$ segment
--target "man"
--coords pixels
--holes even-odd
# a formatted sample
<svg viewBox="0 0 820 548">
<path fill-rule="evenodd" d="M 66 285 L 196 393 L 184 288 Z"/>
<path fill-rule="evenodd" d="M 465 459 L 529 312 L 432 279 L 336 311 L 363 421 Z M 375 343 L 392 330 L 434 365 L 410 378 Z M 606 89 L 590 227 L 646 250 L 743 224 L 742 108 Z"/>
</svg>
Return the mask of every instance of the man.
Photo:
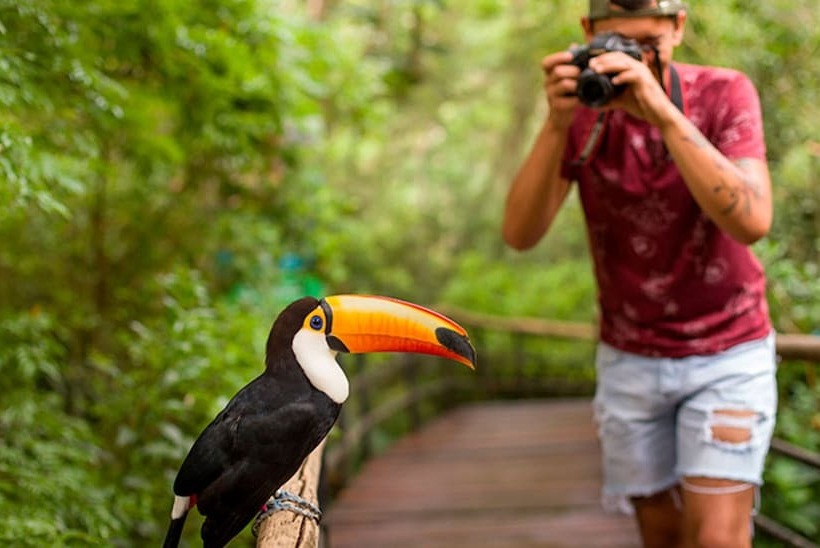
<svg viewBox="0 0 820 548">
<path fill-rule="evenodd" d="M 587 39 L 610 30 L 637 42 L 640 60 L 620 50 L 592 56 L 587 66 L 626 90 L 595 109 L 582 104 L 577 94 L 578 67 L 572 51 L 560 51 L 542 59 L 549 112 L 532 148 L 510 186 L 502 231 L 507 244 L 522 251 L 535 245 L 546 232 L 575 181 L 583 208 L 598 287 L 601 335 L 596 358 L 598 377 L 595 406 L 603 454 L 604 503 L 631 502 L 645 546 L 751 546 L 751 516 L 775 420 L 776 398 L 774 345 L 765 294 L 763 270 L 748 246 L 768 233 L 773 213 L 758 94 L 746 76 L 733 70 L 672 63 L 673 49 L 682 42 L 687 13 L 679 1 L 591 0 L 589 15 L 580 20 Z"/>
</svg>

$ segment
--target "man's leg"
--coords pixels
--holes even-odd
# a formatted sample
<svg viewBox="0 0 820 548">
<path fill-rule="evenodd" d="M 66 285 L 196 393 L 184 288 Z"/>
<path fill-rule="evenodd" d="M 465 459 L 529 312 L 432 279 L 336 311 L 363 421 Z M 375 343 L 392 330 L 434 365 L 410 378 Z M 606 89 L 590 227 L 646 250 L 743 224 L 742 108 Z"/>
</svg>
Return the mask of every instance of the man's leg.
<svg viewBox="0 0 820 548">
<path fill-rule="evenodd" d="M 774 337 L 768 338 L 743 344 L 711 357 L 700 364 L 698 357 L 689 362 L 688 377 L 692 382 L 693 395 L 682 404 L 678 416 L 677 474 L 682 477 L 680 483 L 683 500 L 683 546 L 712 548 L 731 547 L 750 547 L 753 531 L 751 523 L 757 488 L 762 481 L 762 470 L 774 426 L 777 396 L 775 374 Z"/>
<path fill-rule="evenodd" d="M 644 546 L 669 548 L 676 546 L 681 525 L 680 498 L 675 487 L 679 480 L 674 470 L 676 458 L 676 400 L 667 396 L 659 385 L 665 370 L 678 371 L 670 361 L 626 353 L 601 343 L 596 356 L 597 386 L 595 401 L 595 413 L 602 450 L 604 479 L 603 500 L 605 509 L 621 511 L 635 510 Z M 632 502 L 628 510 L 624 503 Z"/>
<path fill-rule="evenodd" d="M 652 496 L 631 498 L 637 518 L 643 546 L 647 548 L 673 548 L 681 545 L 682 535 L 683 515 L 681 509 L 681 498 L 677 486 Z"/>
<path fill-rule="evenodd" d="M 731 547 L 746 548 L 751 546 L 751 517 L 754 504 L 755 485 L 749 483 L 722 479 L 699 477 L 687 477 L 682 481 L 684 510 L 685 547 Z M 711 427 L 711 438 L 723 444 L 747 444 L 751 441 L 755 415 L 753 411 L 724 409 L 715 411 Z"/>
<path fill-rule="evenodd" d="M 751 522 L 756 486 L 752 484 L 733 481 L 707 478 L 692 477 L 683 479 L 683 501 L 684 547 L 719 548 L 723 547 L 742 548 L 751 548 L 752 529 Z"/>
</svg>

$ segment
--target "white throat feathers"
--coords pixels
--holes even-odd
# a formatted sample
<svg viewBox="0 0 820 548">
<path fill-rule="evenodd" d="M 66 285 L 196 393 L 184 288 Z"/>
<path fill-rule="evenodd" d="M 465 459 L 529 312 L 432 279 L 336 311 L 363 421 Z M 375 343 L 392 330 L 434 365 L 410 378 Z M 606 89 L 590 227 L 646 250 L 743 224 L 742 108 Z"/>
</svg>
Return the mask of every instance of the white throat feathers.
<svg viewBox="0 0 820 548">
<path fill-rule="evenodd" d="M 349 395 L 349 381 L 335 358 L 337 353 L 328 347 L 324 333 L 301 330 L 294 336 L 292 348 L 297 360 L 311 384 L 318 390 L 326 394 L 330 399 L 339 404 L 344 403 Z"/>
</svg>

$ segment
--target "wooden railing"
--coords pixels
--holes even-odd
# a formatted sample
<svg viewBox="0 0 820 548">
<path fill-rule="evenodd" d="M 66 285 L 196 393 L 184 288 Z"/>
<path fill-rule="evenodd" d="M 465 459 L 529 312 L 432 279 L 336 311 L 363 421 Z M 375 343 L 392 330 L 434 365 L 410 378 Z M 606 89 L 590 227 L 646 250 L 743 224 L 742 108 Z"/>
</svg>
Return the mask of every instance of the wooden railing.
<svg viewBox="0 0 820 548">
<path fill-rule="evenodd" d="M 439 305 L 437 309 L 467 327 L 477 348 L 478 366 L 475 374 L 436 360 L 403 355 L 377 361 L 370 356 L 346 356 L 345 369 L 351 377 L 351 397 L 343 408 L 338 425 L 328 441 L 323 460 L 319 500 L 326 503 L 342 487 L 360 464 L 372 456 L 387 440 L 418 428 L 423 421 L 460 402 L 503 397 L 541 397 L 579 395 L 590 396 L 594 389 L 594 350 L 597 332 L 595 326 L 588 324 L 528 318 L 498 317 Z M 810 364 L 812 375 L 820 358 L 820 337 L 800 334 L 777 334 L 777 352 L 785 366 Z M 819 545 L 763 514 L 754 518 L 758 529 L 787 546 L 805 548 Z M 772 441 L 771 453 L 820 471 L 820 455 L 778 438 Z M 259 546 L 315 546 L 315 544 L 282 544 L 275 535 L 264 537 L 260 534 Z M 305 527 L 304 520 L 295 520 L 291 527 Z M 270 531 L 271 524 L 263 523 L 262 532 Z M 562 357 L 555 355 L 563 347 Z"/>
<path fill-rule="evenodd" d="M 439 361 L 416 356 L 402 355 L 388 363 L 369 365 L 364 356 L 356 356 L 361 373 L 355 376 L 351 383 L 351 400 L 346 403 L 339 420 L 339 436 L 331 440 L 324 459 L 325 477 L 327 493 L 331 496 L 343 486 L 359 464 L 373 455 L 377 441 L 374 435 L 377 429 L 399 417 L 403 424 L 393 426 L 393 430 L 399 434 L 418 429 L 425 419 L 466 398 L 462 394 L 471 390 L 474 379 L 468 370 L 461 371 L 456 364 L 443 364 Z"/>
</svg>

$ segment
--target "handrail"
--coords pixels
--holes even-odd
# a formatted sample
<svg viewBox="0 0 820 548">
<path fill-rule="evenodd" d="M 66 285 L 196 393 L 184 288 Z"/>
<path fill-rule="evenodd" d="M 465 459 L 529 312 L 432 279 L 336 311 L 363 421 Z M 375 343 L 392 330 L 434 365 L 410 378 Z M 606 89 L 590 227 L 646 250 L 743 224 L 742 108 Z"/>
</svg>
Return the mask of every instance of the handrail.
<svg viewBox="0 0 820 548">
<path fill-rule="evenodd" d="M 470 311 L 447 305 L 437 305 L 437 310 L 466 325 L 494 331 L 502 331 L 530 335 L 594 341 L 597 336 L 597 327 L 590 323 L 552 320 L 528 317 L 503 317 Z M 820 336 L 795 333 L 776 333 L 776 350 L 781 359 L 788 360 L 820 362 Z"/>
<path fill-rule="evenodd" d="M 776 438 L 772 440 L 771 449 L 778 453 L 820 470 L 820 454 L 815 453 L 780 439 Z"/>
<path fill-rule="evenodd" d="M 466 310 L 448 305 L 437 305 L 435 309 L 465 325 L 493 331 L 511 332 L 528 335 L 585 340 L 594 340 L 597 333 L 596 327 L 590 323 L 556 320 L 528 317 L 503 317 Z"/>
</svg>

